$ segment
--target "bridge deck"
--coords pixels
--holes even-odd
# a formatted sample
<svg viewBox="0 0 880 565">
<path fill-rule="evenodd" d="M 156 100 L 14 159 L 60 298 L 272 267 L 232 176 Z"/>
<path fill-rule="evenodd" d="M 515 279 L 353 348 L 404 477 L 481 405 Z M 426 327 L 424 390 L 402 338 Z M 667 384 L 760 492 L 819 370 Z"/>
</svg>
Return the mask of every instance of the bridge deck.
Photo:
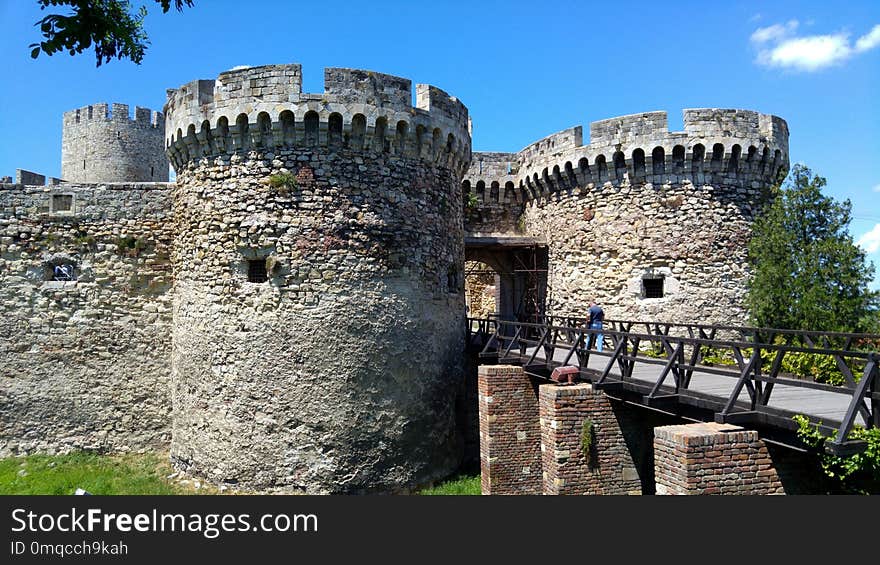
<svg viewBox="0 0 880 565">
<path fill-rule="evenodd" d="M 829 391 L 813 390 L 781 384 L 776 384 L 768 406 L 793 413 L 799 413 L 814 417 L 828 424 L 839 424 L 842 420 L 851 400 L 851 395 L 842 390 L 840 394 Z M 732 393 L 736 382 L 734 378 L 703 372 L 695 370 L 688 387 L 690 391 L 716 398 L 720 404 L 726 401 Z M 662 365 L 636 361 L 631 378 L 649 388 L 657 381 L 663 369 Z M 586 368 L 600 374 L 605 368 L 609 357 L 592 351 Z M 568 351 L 556 349 L 552 360 L 561 365 L 565 361 Z M 744 387 L 737 399 L 746 404 L 750 401 L 748 393 Z M 620 373 L 615 365 L 608 378 L 620 379 Z M 665 386 L 660 389 L 667 394 L 674 392 L 673 387 Z M 539 351 L 535 359 L 546 362 L 543 351 Z M 535 348 L 528 348 L 526 354 L 526 359 L 535 352 Z M 861 424 L 867 424 L 860 415 L 856 421 Z M 671 382 L 671 375 L 666 382 Z M 605 353 L 611 354 L 606 348 Z"/>
</svg>

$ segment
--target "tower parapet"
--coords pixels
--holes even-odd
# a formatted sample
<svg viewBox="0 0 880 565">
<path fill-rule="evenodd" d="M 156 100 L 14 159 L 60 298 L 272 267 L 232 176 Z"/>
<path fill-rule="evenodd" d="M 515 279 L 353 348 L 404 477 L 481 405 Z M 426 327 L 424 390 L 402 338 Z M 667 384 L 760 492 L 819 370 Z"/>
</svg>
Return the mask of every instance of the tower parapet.
<svg viewBox="0 0 880 565">
<path fill-rule="evenodd" d="M 302 93 L 301 65 L 290 64 L 255 67 L 224 72 L 215 80 L 198 80 L 169 91 L 165 111 L 167 119 L 165 142 L 169 158 L 177 170 L 199 159 L 276 148 L 344 148 L 356 151 L 374 152 L 444 164 L 462 174 L 470 159 L 470 136 L 467 109 L 461 102 L 437 87 L 421 84 L 416 85 L 416 106 L 412 105 L 411 80 L 365 70 L 327 67 L 324 74 L 324 92 L 319 94 Z"/>
<path fill-rule="evenodd" d="M 688 181 L 692 183 L 756 189 L 773 184 L 789 165 L 787 124 L 782 118 L 749 110 L 709 109 L 684 109 L 684 131 L 669 132 L 666 111 L 648 112 L 591 122 L 588 143 L 583 142 L 583 128 L 578 126 L 555 133 L 527 146 L 516 154 L 519 171 L 513 181 L 525 199 L 538 198 L 561 190 L 599 188 L 606 183 L 651 184 L 657 186 Z M 473 186 L 482 181 L 487 185 L 502 179 L 474 177 L 472 167 L 465 179 Z M 473 159 L 478 160 L 481 154 L 477 153 Z"/>
</svg>

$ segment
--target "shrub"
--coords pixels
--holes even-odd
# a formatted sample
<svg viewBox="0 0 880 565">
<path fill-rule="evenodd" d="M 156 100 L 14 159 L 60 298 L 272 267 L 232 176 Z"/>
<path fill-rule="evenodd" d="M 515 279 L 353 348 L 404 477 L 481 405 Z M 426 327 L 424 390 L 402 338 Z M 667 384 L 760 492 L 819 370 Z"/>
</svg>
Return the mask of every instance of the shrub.
<svg viewBox="0 0 880 565">
<path fill-rule="evenodd" d="M 280 194 L 285 195 L 291 190 L 295 189 L 297 186 L 297 180 L 295 174 L 288 172 L 283 172 L 281 173 L 274 174 L 269 177 L 268 182 L 269 186 Z"/>
<path fill-rule="evenodd" d="M 823 471 L 832 481 L 835 488 L 842 492 L 864 494 L 880 494 L 880 429 L 856 427 L 848 434 L 847 439 L 865 441 L 867 445 L 866 451 L 846 456 L 837 456 L 826 452 L 824 448 L 825 442 L 836 437 L 836 430 L 830 437 L 822 434 L 819 430 L 819 426 L 811 426 L 809 419 L 802 415 L 792 417 L 798 425 L 797 436 L 809 447 L 818 451 Z"/>
</svg>

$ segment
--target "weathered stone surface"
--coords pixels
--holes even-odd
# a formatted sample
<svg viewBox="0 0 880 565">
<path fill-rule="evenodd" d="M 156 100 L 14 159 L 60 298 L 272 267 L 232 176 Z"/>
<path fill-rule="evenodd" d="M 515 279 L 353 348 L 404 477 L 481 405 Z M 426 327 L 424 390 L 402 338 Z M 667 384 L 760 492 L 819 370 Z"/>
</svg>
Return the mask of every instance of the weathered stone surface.
<svg viewBox="0 0 880 565">
<path fill-rule="evenodd" d="M 443 477 L 454 470 L 462 458 L 461 441 L 455 423 L 455 399 L 462 384 L 464 356 L 463 242 L 459 183 L 469 151 L 469 136 L 448 142 L 447 131 L 467 131 L 444 110 L 406 114 L 413 127 L 396 119 L 410 95 L 392 98 L 390 109 L 372 99 L 354 102 L 363 77 L 379 93 L 384 75 L 328 71 L 329 111 L 309 113 L 311 100 L 273 105 L 272 114 L 254 111 L 255 124 L 244 114 L 226 135 L 210 133 L 211 144 L 193 145 L 189 136 L 172 136 L 169 151 L 178 173 L 174 204 L 177 231 L 172 368 L 174 411 L 172 454 L 176 466 L 212 479 L 265 488 L 282 486 L 314 492 L 398 491 Z M 206 117 L 216 124 L 221 114 L 267 103 L 252 100 L 254 82 L 291 79 L 285 67 L 271 67 L 236 73 L 236 81 L 250 85 L 250 94 L 232 95 L 230 77 L 222 75 L 214 91 L 215 115 Z M 179 90 L 169 93 L 168 120 L 172 124 L 188 121 Z M 268 281 L 248 282 L 248 261 L 266 262 Z M 286 175 L 295 181 L 273 186 L 273 175 Z M 350 79 L 352 89 L 336 98 L 333 92 Z M 366 123 L 364 131 L 351 131 L 348 126 Z M 440 131 L 433 146 L 427 132 Z M 391 82 L 409 87 L 404 78 Z"/>
<path fill-rule="evenodd" d="M 123 451 L 166 445 L 170 438 L 170 362 L 171 280 L 170 248 L 172 243 L 169 190 L 167 184 L 64 185 L 50 187 L 11 185 L 0 186 L 0 402 L 0 456 L 38 452 L 56 453 L 79 449 Z M 76 281 L 52 281 L 54 264 L 73 264 Z M 53 210 L 53 197 L 69 198 L 70 210 Z"/>
</svg>

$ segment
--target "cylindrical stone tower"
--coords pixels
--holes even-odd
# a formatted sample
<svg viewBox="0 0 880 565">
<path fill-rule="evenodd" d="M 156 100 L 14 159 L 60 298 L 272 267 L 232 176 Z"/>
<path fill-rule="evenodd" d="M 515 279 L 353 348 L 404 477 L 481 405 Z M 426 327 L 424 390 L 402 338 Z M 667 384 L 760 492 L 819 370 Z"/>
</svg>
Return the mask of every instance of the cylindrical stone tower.
<svg viewBox="0 0 880 565">
<path fill-rule="evenodd" d="M 111 112 L 105 102 L 65 112 L 63 116 L 62 147 L 62 179 L 69 182 L 167 182 L 169 178 L 169 169 L 164 147 L 164 118 L 162 114 L 145 108 L 135 107 L 135 119 L 130 118 L 128 105 L 113 103 Z"/>
<path fill-rule="evenodd" d="M 747 292 L 751 272 L 747 253 L 753 222 L 789 168 L 789 125 L 780 117 L 742 109 L 701 108 L 683 111 L 684 131 L 669 131 L 666 112 L 650 112 L 592 122 L 587 141 L 580 125 L 541 139 L 515 154 L 477 153 L 462 190 L 477 196 L 477 212 L 469 214 L 468 235 L 525 235 L 547 248 L 546 314 L 561 316 L 584 316 L 592 298 L 599 301 L 609 318 L 732 325 L 748 323 Z"/>
<path fill-rule="evenodd" d="M 431 85 L 417 85 L 417 107 L 412 107 L 411 81 L 364 70 L 326 69 L 324 94 L 302 94 L 300 65 L 276 65 L 225 72 L 216 80 L 198 80 L 168 92 L 166 150 L 178 174 L 173 205 L 177 230 L 172 354 L 173 422 L 172 458 L 178 467 L 211 479 L 261 488 L 278 487 L 316 492 L 400 492 L 450 473 L 463 456 L 455 422 L 456 398 L 463 379 L 464 316 L 462 207 L 459 185 L 471 155 L 467 109 L 457 100 Z"/>
</svg>

